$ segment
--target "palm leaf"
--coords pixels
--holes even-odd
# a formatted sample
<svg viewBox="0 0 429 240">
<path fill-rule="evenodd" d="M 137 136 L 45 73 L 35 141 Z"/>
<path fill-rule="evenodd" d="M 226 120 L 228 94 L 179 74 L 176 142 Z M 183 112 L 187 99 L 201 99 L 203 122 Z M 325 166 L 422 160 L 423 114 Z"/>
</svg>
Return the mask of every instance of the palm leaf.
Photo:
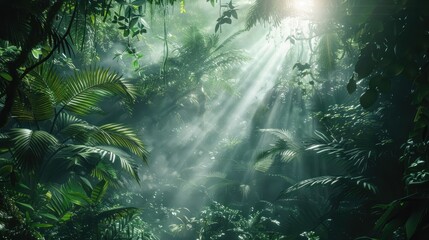
<svg viewBox="0 0 429 240">
<path fill-rule="evenodd" d="M 273 165 L 274 161 L 272 158 L 266 157 L 264 158 L 257 158 L 260 160 L 256 162 L 253 167 L 256 171 L 264 172 L 264 173 L 268 171 L 271 167 Z"/>
<path fill-rule="evenodd" d="M 138 167 L 130 155 L 125 152 L 113 147 L 105 146 L 96 146 L 97 152 L 100 152 L 102 159 L 107 157 L 109 161 L 113 163 L 117 160 L 119 160 L 122 169 L 123 169 L 133 176 L 138 183 L 140 180 L 138 174 Z M 98 174 L 99 177 L 107 177 L 105 179 L 116 179 L 116 174 L 103 166 L 98 166 L 100 162 L 94 170 L 92 174 Z M 106 169 L 108 171 L 102 171 Z"/>
<path fill-rule="evenodd" d="M 35 131 L 28 129 L 16 128 L 10 130 L 7 134 L 9 137 L 9 141 L 12 145 L 12 152 L 14 157 L 17 161 L 18 166 L 20 166 L 26 169 L 34 169 L 40 165 L 45 155 L 50 147 L 58 144 L 58 140 L 50 134 L 44 131 Z"/>
<path fill-rule="evenodd" d="M 259 22 L 265 23 L 266 22 L 273 23 L 274 25 L 278 25 L 283 17 L 285 17 L 281 11 L 286 8 L 283 6 L 291 6 L 293 1 L 289 0 L 287 1 L 281 0 L 256 0 L 249 10 L 246 20 L 246 29 L 248 30 L 254 26 Z"/>
<path fill-rule="evenodd" d="M 279 156 L 282 162 L 286 163 L 291 161 L 300 157 L 300 154 L 304 151 L 304 147 L 300 144 L 292 137 L 290 133 L 284 130 L 276 129 L 261 129 L 260 131 L 269 133 L 277 137 L 278 139 L 275 144 L 272 144 L 270 149 L 264 151 L 258 154 L 257 158 L 258 160 L 273 157 Z"/>
<path fill-rule="evenodd" d="M 89 143 L 93 145 L 105 145 L 118 147 L 123 149 L 129 151 L 142 159 L 147 164 L 147 152 L 142 141 L 139 139 L 132 129 L 126 127 L 120 124 L 106 124 L 99 127 L 98 131 L 93 131 L 89 136 Z"/>
<path fill-rule="evenodd" d="M 16 101 L 13 106 L 11 114 L 15 118 L 19 120 L 26 121 L 40 121 L 49 119 L 54 116 L 54 106 L 51 101 L 50 96 L 41 92 L 28 92 L 24 91 L 26 99 L 24 101 L 20 97 L 21 101 Z"/>
<path fill-rule="evenodd" d="M 303 181 L 297 183 L 283 191 L 280 195 L 280 198 L 284 197 L 293 192 L 306 188 L 321 186 L 330 187 L 346 191 L 348 191 L 347 195 L 348 194 L 352 194 L 353 190 L 356 193 L 375 193 L 377 192 L 376 188 L 373 184 L 369 183 L 367 179 L 361 176 L 356 177 L 348 176 L 320 176 L 322 177 L 317 177 L 303 180 Z"/>
<path fill-rule="evenodd" d="M 231 42 L 237 37 L 241 34 L 247 30 L 240 30 L 234 33 L 230 36 L 224 40 L 219 44 L 218 43 L 219 38 L 218 40 L 219 35 L 215 34 L 213 38 L 215 40 L 211 41 L 209 41 L 215 43 L 212 45 L 207 45 L 213 47 L 218 46 L 212 51 L 215 52 L 219 50 Z"/>
<path fill-rule="evenodd" d="M 53 214 L 58 218 L 56 219 L 60 219 L 67 213 L 71 210 L 73 205 L 69 198 L 68 198 L 66 189 L 64 187 L 60 187 L 58 188 L 54 188 L 49 192 L 51 196 L 49 201 L 46 207 L 50 210 L 52 214 Z"/>
<path fill-rule="evenodd" d="M 84 115 L 92 112 L 97 109 L 95 108 L 100 102 L 108 97 L 118 95 L 133 100 L 135 97 L 135 91 L 134 86 L 123 79 L 118 75 L 114 73 L 111 73 L 107 70 L 97 68 L 81 72 L 77 72 L 65 81 L 65 87 L 61 102 L 62 108 L 80 115 Z"/>
<path fill-rule="evenodd" d="M 38 92 L 43 93 L 49 96 L 50 101 L 56 106 L 60 101 L 64 93 L 64 84 L 65 80 L 60 77 L 57 73 L 52 66 L 47 67 L 43 65 L 43 67 L 39 67 L 29 73 L 29 75 L 26 80 L 27 84 L 35 91 Z"/>
<path fill-rule="evenodd" d="M 99 162 L 96 166 L 91 172 L 91 175 L 99 180 L 103 180 L 107 181 L 112 185 L 115 187 L 117 187 L 120 185 L 116 183 L 118 182 L 117 172 L 114 167 L 110 164 L 106 164 L 103 162 Z"/>
<path fill-rule="evenodd" d="M 118 207 L 116 208 L 109 209 L 98 213 L 96 217 L 99 222 L 110 222 L 121 219 L 125 219 L 126 218 L 131 219 L 138 211 L 138 209 L 133 207 Z"/>
<path fill-rule="evenodd" d="M 60 99 L 64 91 L 63 81 L 51 67 L 46 70 L 40 67 L 29 73 L 23 81 L 25 84 L 20 99 L 13 104 L 12 114 L 16 119 L 27 121 L 37 121 L 46 120 L 52 118 L 55 114 L 54 110 Z"/>
<path fill-rule="evenodd" d="M 112 146 L 121 148 L 134 154 L 142 159 L 146 164 L 147 158 L 147 152 L 142 141 L 139 139 L 132 129 L 124 126 L 120 124 L 106 124 L 99 127 L 83 122 L 77 122 L 69 125 L 60 132 L 63 136 L 69 136 L 79 143 L 94 146 Z"/>
<path fill-rule="evenodd" d="M 60 132 L 68 127 L 73 124 L 87 124 L 87 122 L 77 117 L 64 112 L 62 112 L 57 116 L 57 120 L 55 122 L 54 128 L 55 130 Z"/>
<path fill-rule="evenodd" d="M 352 139 L 345 139 L 341 138 L 340 141 L 332 136 L 329 137 L 321 132 L 317 131 L 314 133 L 317 137 L 313 139 L 313 143 L 309 146 L 308 146 L 306 150 L 311 150 L 316 152 L 316 153 L 330 156 L 330 157 L 338 160 L 340 164 L 342 164 L 351 172 L 356 172 L 356 170 L 363 172 L 367 168 L 369 160 L 375 158 L 375 153 L 374 146 L 366 143 L 367 141 L 360 142 Z"/>
</svg>

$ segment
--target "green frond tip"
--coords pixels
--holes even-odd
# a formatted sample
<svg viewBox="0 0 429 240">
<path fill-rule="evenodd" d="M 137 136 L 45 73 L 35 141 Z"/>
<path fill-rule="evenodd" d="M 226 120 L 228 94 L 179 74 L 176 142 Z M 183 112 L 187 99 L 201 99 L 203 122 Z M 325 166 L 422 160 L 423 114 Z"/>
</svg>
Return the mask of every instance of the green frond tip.
<svg viewBox="0 0 429 240">
<path fill-rule="evenodd" d="M 304 180 L 290 187 L 285 190 L 280 194 L 279 198 L 284 198 L 289 194 L 296 191 L 307 188 L 318 186 L 332 187 L 332 188 L 346 191 L 352 192 L 360 193 L 362 192 L 375 194 L 377 191 L 376 187 L 373 184 L 369 183 L 367 179 L 361 176 L 354 177 L 350 176 L 320 176 L 322 177 L 317 177 L 309 179 Z"/>
</svg>

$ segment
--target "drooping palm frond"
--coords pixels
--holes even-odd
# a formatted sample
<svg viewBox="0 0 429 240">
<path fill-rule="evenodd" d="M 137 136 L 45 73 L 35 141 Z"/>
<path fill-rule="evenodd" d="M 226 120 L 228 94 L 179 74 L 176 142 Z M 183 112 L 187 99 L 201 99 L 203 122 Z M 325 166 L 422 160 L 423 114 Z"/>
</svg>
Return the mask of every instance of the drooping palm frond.
<svg viewBox="0 0 429 240">
<path fill-rule="evenodd" d="M 138 183 L 140 180 L 138 174 L 138 166 L 132 157 L 128 154 L 120 149 L 114 147 L 102 146 L 96 146 L 97 150 L 101 155 L 102 158 L 106 158 L 113 163 L 118 160 L 122 169 L 129 173 Z M 93 170 L 93 174 L 98 173 L 102 174 L 101 176 L 107 176 L 106 180 L 112 179 L 116 179 L 116 173 L 109 171 L 109 168 L 101 168 L 104 166 L 98 166 Z"/>
<path fill-rule="evenodd" d="M 96 217 L 99 222 L 110 222 L 122 219 L 130 219 L 134 217 L 135 215 L 139 210 L 138 208 L 132 207 L 115 207 L 117 208 L 113 208 L 99 212 Z"/>
<path fill-rule="evenodd" d="M 278 157 L 282 162 L 287 163 L 295 159 L 300 159 L 300 154 L 302 154 L 305 149 L 303 145 L 297 142 L 291 134 L 287 131 L 279 129 L 262 129 L 259 131 L 269 133 L 273 135 L 278 139 L 273 145 L 272 143 L 270 148 L 258 154 L 257 159 L 258 161 L 254 164 L 255 169 L 267 171 L 271 166 L 274 162 L 274 158 Z"/>
<path fill-rule="evenodd" d="M 61 100 L 64 93 L 64 79 L 60 76 L 58 74 L 55 70 L 53 66 L 42 66 L 37 68 L 30 72 L 25 80 L 27 85 L 32 88 L 30 90 L 40 93 L 42 93 L 49 96 L 50 102 L 54 105 L 59 104 Z"/>
<path fill-rule="evenodd" d="M 201 76 L 215 70 L 226 69 L 241 63 L 249 59 L 241 51 L 235 50 L 230 50 L 220 51 L 223 47 L 227 46 L 230 42 L 244 31 L 239 31 L 233 34 L 221 43 L 219 43 L 219 36 L 215 35 L 207 36 L 203 34 L 195 27 L 190 27 L 182 46 L 178 49 L 180 62 L 183 62 L 181 68 L 194 72 L 197 76 Z"/>
<path fill-rule="evenodd" d="M 240 64 L 244 63 L 245 61 L 249 60 L 249 58 L 243 54 L 244 53 L 240 50 L 229 50 L 224 52 L 211 54 L 209 58 L 205 59 L 204 64 L 198 72 L 202 72 L 212 70 L 214 69 L 219 70 L 225 70 L 233 68 Z"/>
<path fill-rule="evenodd" d="M 48 193 L 49 199 L 48 203 L 45 207 L 50 211 L 47 213 L 55 216 L 55 218 L 50 218 L 57 221 L 65 221 L 69 220 L 72 214 L 70 211 L 72 210 L 73 204 L 73 203 L 68 196 L 70 192 L 76 192 L 79 190 L 75 189 L 71 189 L 71 188 L 68 184 L 60 186 L 51 188 L 49 192 Z"/>
<path fill-rule="evenodd" d="M 69 125 L 58 133 L 59 134 L 76 145 L 92 154 L 96 154 L 100 160 L 105 159 L 114 164 L 117 159 L 120 162 L 121 168 L 130 173 L 138 182 L 139 180 L 137 171 L 138 167 L 132 156 L 136 156 L 141 159 L 147 164 L 147 157 L 148 153 L 143 143 L 131 129 L 119 124 L 106 124 L 99 127 L 83 122 L 77 122 Z M 110 172 L 106 172 L 101 170 L 93 172 L 99 178 Z M 107 175 L 115 179 L 116 177 L 111 175 Z"/>
<path fill-rule="evenodd" d="M 256 0 L 252 7 L 250 9 L 247 16 L 246 23 L 246 29 L 249 29 L 256 25 L 258 22 L 265 23 L 274 23 L 272 24 L 277 25 L 280 23 L 281 19 L 286 17 L 285 12 L 292 4 L 293 1 L 289 0 Z"/>
<path fill-rule="evenodd" d="M 363 144 L 356 144 L 359 143 L 351 139 L 347 139 L 341 138 L 339 140 L 332 136 L 328 136 L 321 132 L 317 131 L 315 132 L 316 138 L 312 141 L 314 141 L 306 150 L 316 151 L 316 153 L 328 155 L 333 158 L 338 160 L 339 163 L 344 165 L 350 172 L 356 172 L 356 170 L 363 172 L 367 167 L 369 163 L 369 160 L 374 159 L 376 155 L 375 149 L 373 145 L 367 141 L 361 142 Z"/>
<path fill-rule="evenodd" d="M 137 136 L 133 130 L 124 126 L 120 124 L 106 124 L 99 127 L 100 131 L 94 133 L 90 135 L 90 143 L 97 145 L 106 145 L 119 147 L 129 151 L 142 159 L 147 164 L 147 155 L 148 153 L 143 143 Z"/>
<path fill-rule="evenodd" d="M 143 143 L 137 136 L 133 130 L 120 124 L 106 124 L 99 127 L 85 123 L 75 123 L 71 124 L 61 131 L 62 135 L 69 136 L 79 143 L 82 144 L 86 144 L 92 146 L 111 146 L 120 148 L 129 152 L 139 157 L 147 164 L 147 155 L 148 153 Z"/>
<path fill-rule="evenodd" d="M 119 75 L 112 73 L 107 70 L 99 68 L 96 68 L 81 72 L 77 72 L 72 76 L 66 79 L 64 83 L 63 92 L 61 96 L 61 104 L 64 109 L 80 115 L 84 115 L 92 112 L 97 105 L 103 100 L 111 96 L 117 95 L 134 100 L 136 92 L 134 86 L 125 80 Z"/>
<path fill-rule="evenodd" d="M 16 159 L 18 166 L 28 170 L 34 169 L 40 166 L 42 160 L 50 147 L 58 144 L 58 140 L 52 135 L 44 131 L 34 131 L 29 129 L 15 128 L 7 132 L 8 139 L 7 141 L 14 158 Z"/>
<path fill-rule="evenodd" d="M 111 169 L 107 167 L 103 167 L 103 165 L 99 165 L 101 160 L 106 160 L 109 162 L 113 163 L 117 160 L 120 162 L 121 168 L 127 172 L 139 182 L 139 178 L 137 172 L 138 166 L 132 158 L 125 153 L 121 153 L 120 149 L 106 146 L 95 146 L 75 145 L 71 145 L 79 151 L 75 156 L 80 158 L 80 160 L 85 160 L 86 165 L 81 164 L 86 167 L 85 169 L 89 171 L 94 176 L 102 180 L 110 180 L 110 181 L 118 179 L 115 171 L 111 171 Z"/>
<path fill-rule="evenodd" d="M 377 192 L 377 188 L 369 182 L 367 178 L 360 176 L 355 177 L 353 176 L 322 176 L 320 177 L 310 178 L 297 183 L 283 191 L 278 198 L 282 198 L 288 196 L 290 193 L 298 191 L 302 189 L 314 187 L 319 186 L 329 187 L 339 191 L 343 197 L 347 195 L 353 195 L 351 194 L 362 195 L 374 194 Z"/>
<path fill-rule="evenodd" d="M 257 171 L 262 172 L 267 172 L 271 167 L 274 163 L 274 158 L 264 157 L 262 158 L 254 164 L 253 168 Z"/>
<path fill-rule="evenodd" d="M 87 122 L 77 117 L 67 113 L 63 112 L 61 112 L 57 117 L 57 118 L 54 124 L 53 128 L 56 132 L 60 132 L 68 127 L 73 124 L 88 124 Z"/>
<path fill-rule="evenodd" d="M 20 99 L 20 101 L 16 101 L 13 105 L 11 113 L 13 118 L 23 121 L 41 121 L 49 119 L 54 116 L 54 107 L 51 102 L 48 96 L 44 94 L 40 93 L 29 92 L 25 94 L 26 99 Z"/>
<path fill-rule="evenodd" d="M 61 94 L 61 80 L 50 67 L 48 70 L 43 71 L 41 67 L 39 67 L 26 76 L 24 80 L 24 86 L 22 90 L 20 90 L 20 96 L 14 103 L 12 110 L 12 116 L 18 120 L 29 121 L 40 121 L 49 119 L 53 117 L 55 113 L 54 111 L 58 97 L 52 89 L 56 90 L 57 94 Z"/>
</svg>

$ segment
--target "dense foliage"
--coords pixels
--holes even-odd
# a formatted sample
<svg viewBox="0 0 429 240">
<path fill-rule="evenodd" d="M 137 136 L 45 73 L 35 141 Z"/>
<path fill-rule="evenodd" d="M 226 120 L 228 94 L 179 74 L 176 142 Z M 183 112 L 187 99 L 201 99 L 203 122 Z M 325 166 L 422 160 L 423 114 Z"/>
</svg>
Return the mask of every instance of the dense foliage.
<svg viewBox="0 0 429 240">
<path fill-rule="evenodd" d="M 413 240 L 426 239 L 429 234 L 429 148 L 429 2 L 414 0 L 325 0 L 313 1 L 255 0 L 250 4 L 241 1 L 159 0 L 83 0 L 0 1 L 0 239 L 348 239 Z"/>
</svg>

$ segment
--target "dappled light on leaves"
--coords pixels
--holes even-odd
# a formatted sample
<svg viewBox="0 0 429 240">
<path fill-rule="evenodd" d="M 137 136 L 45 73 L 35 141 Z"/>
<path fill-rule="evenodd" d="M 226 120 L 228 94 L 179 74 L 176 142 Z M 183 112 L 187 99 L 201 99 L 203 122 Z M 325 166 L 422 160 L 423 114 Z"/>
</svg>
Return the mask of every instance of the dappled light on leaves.
<svg viewBox="0 0 429 240">
<path fill-rule="evenodd" d="M 0 239 L 100 239 L 156 240 L 263 239 L 352 240 L 361 239 L 394 240 L 426 240 L 429 235 L 429 155 L 429 2 L 415 0 L 82 0 L 22 0 L 0 2 Z"/>
</svg>

